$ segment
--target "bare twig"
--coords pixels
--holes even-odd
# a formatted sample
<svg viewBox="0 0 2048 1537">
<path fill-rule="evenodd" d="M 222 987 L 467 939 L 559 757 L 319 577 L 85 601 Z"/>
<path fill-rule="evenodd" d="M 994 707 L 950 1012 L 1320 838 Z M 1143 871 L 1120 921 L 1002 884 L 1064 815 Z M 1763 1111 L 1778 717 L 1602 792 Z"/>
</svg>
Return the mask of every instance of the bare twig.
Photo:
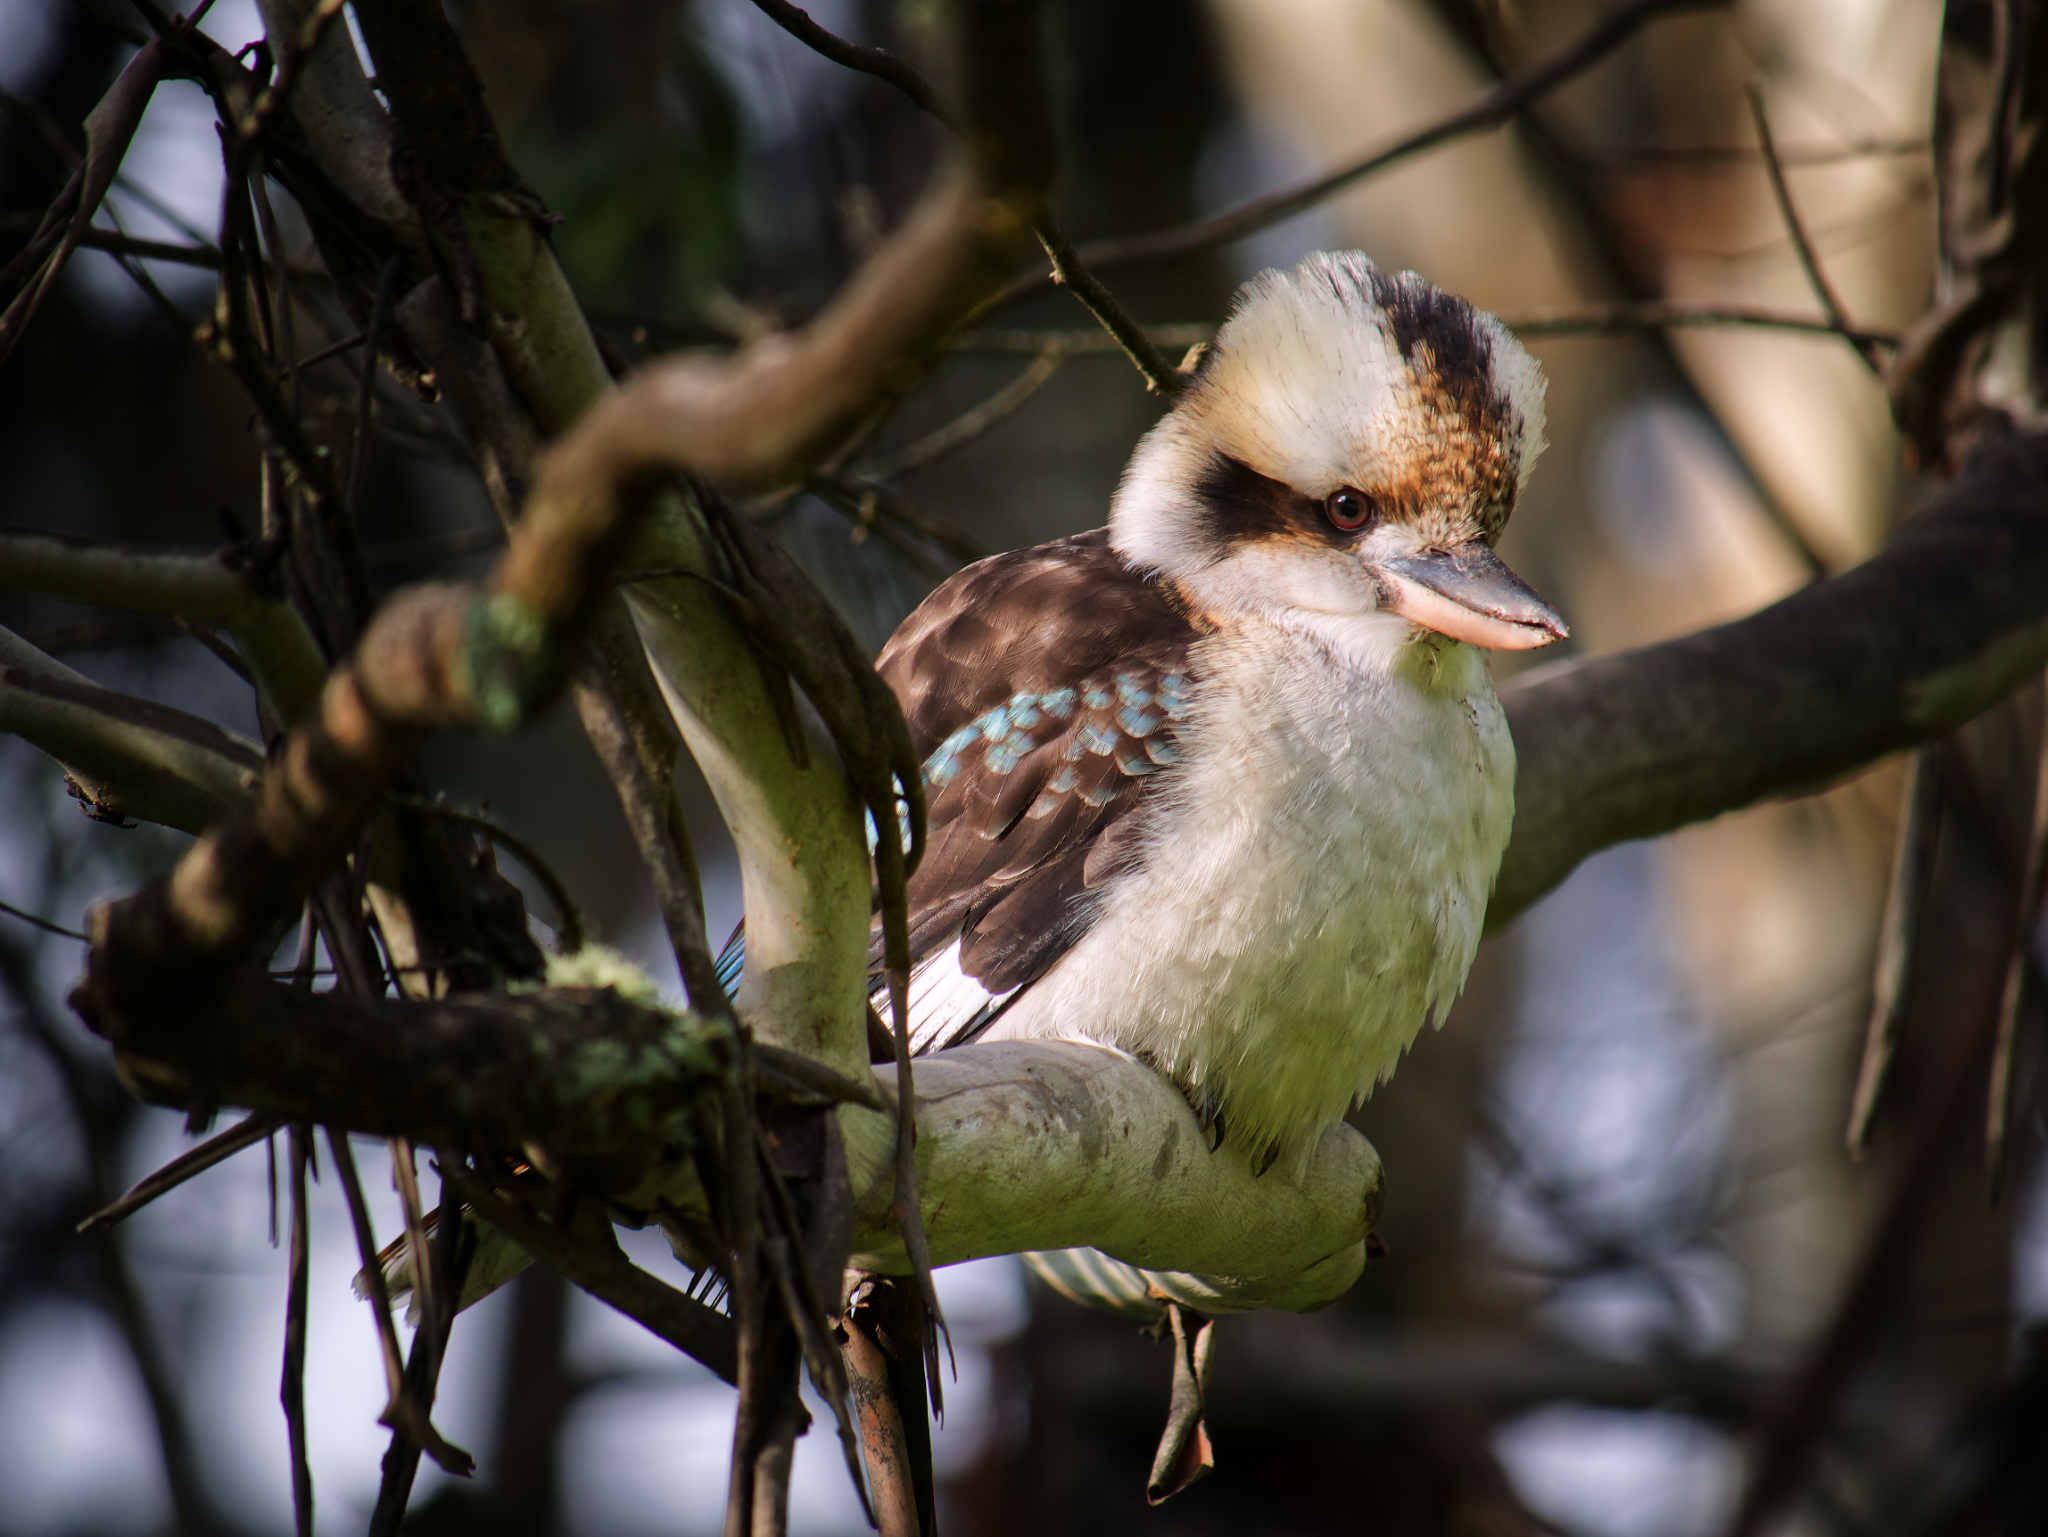
<svg viewBox="0 0 2048 1537">
<path fill-rule="evenodd" d="M 586 733 L 610 776 L 644 864 L 652 877 L 658 907 L 692 1007 L 702 1013 L 731 1015 L 731 1004 L 717 980 L 715 961 L 710 949 L 695 871 L 685 867 L 670 833 L 670 822 L 636 748 L 626 715 L 601 665 L 587 666 L 576 686 L 576 702 Z"/>
<path fill-rule="evenodd" d="M 443 1440 L 407 1389 L 404 1360 L 398 1341 L 378 1250 L 346 1133 L 328 1129 L 327 1137 L 351 1215 L 385 1367 L 389 1400 L 379 1422 L 408 1436 L 449 1473 L 467 1477 L 474 1469 L 474 1457 Z"/>
<path fill-rule="evenodd" d="M 732 1319 L 632 1264 L 618 1247 L 600 1213 L 587 1236 L 545 1221 L 487 1186 L 479 1175 L 457 1162 L 441 1163 L 441 1177 L 480 1218 L 505 1232 L 526 1249 L 591 1294 L 703 1364 L 728 1383 L 737 1381 L 737 1350 Z"/>
<path fill-rule="evenodd" d="M 1907 776 L 1872 986 L 1872 1006 L 1846 1134 L 1847 1147 L 1852 1157 L 1862 1157 L 1895 1048 L 1911 973 L 1920 918 L 1941 829 L 1939 748 L 1930 744 L 1915 753 Z"/>
<path fill-rule="evenodd" d="M 60 272 L 90 227 L 156 87 L 170 67 L 170 52 L 163 38 L 145 42 L 86 120 L 87 154 L 43 217 L 26 247 L 0 269 L 0 361 L 11 352 L 47 296 Z"/>
<path fill-rule="evenodd" d="M 977 438 L 1023 405 L 1054 375 L 1064 357 L 1057 349 L 1041 353 L 1012 381 L 988 399 L 942 427 L 908 445 L 854 465 L 845 472 L 847 478 L 870 481 L 891 479 L 926 465 Z"/>
<path fill-rule="evenodd" d="M 1539 65 L 1482 93 L 1477 99 L 1335 171 L 1250 200 L 1222 213 L 1154 233 L 1089 242 L 1077 249 L 1082 262 L 1096 270 L 1194 255 L 1252 234 L 1313 207 L 1353 183 L 1423 151 L 1467 135 L 1500 127 L 1526 106 L 1579 75 L 1621 46 L 1649 21 L 1678 12 L 1716 8 L 1727 0 L 1632 0 L 1608 12 L 1574 42 Z M 1046 289 L 1055 282 L 1050 271 L 1016 279 L 993 303 L 1002 304 Z"/>
<path fill-rule="evenodd" d="M 346 493 L 347 505 L 352 515 L 360 517 L 362 486 L 367 463 L 373 387 L 379 364 L 377 348 L 389 320 L 398 278 L 402 269 L 402 258 L 395 253 L 385 264 L 379 278 L 368 325 L 363 335 L 365 346 L 356 403 L 356 420 Z"/>
<path fill-rule="evenodd" d="M 406 1388 L 423 1413 L 432 1409 L 449 1338 L 476 1244 L 474 1224 L 460 1218 L 436 1225 L 430 1247 L 415 1233 L 408 1241 L 416 1256 L 413 1273 L 421 1304 L 420 1321 L 406 1365 Z M 401 1431 L 395 1430 L 383 1460 L 380 1485 L 369 1528 L 369 1537 L 398 1537 L 418 1468 L 421 1447 Z"/>
<path fill-rule="evenodd" d="M 1882 376 L 1884 363 L 1871 341 L 1857 333 L 1825 272 L 1793 202 L 1773 138 L 1760 84 L 1752 80 L 1746 87 L 1746 97 L 1759 140 L 1763 161 L 1774 197 L 1805 275 L 1828 319 L 1830 328 L 1850 342 L 1872 372 Z"/>
<path fill-rule="evenodd" d="M 1098 327 L 1082 329 L 1032 328 L 982 328 L 958 332 L 949 343 L 949 350 L 1031 353 L 1098 354 L 1120 350 L 1117 339 Z M 1213 339 L 1216 327 L 1207 323 L 1186 323 L 1146 327 L 1146 335 L 1157 348 L 1183 351 Z"/>
<path fill-rule="evenodd" d="M 81 932 L 58 924 L 4 901 L 0 901 L 0 913 L 5 913 L 48 933 L 69 939 L 90 942 L 89 937 Z"/>
<path fill-rule="evenodd" d="M 1150 390 L 1170 400 L 1182 393 L 1188 378 L 1167 362 L 1148 335 L 1093 272 L 1052 215 L 1046 211 L 1034 223 L 1033 228 L 1051 264 L 1051 282 L 1067 289 L 1092 313 L 1147 381 Z"/>
<path fill-rule="evenodd" d="M 1051 264 L 1050 281 L 1067 288 L 1091 313 L 1147 380 L 1149 389 L 1171 398 L 1182 390 L 1186 379 L 1163 358 L 1147 334 L 1092 272 L 1048 210 L 1040 210 L 1031 225 Z M 937 121 L 957 133 L 959 125 L 940 100 L 935 89 L 919 72 L 887 51 L 848 43 L 816 23 L 805 11 L 785 0 L 755 0 L 756 7 L 804 44 L 842 66 L 886 80 Z"/>
<path fill-rule="evenodd" d="M 403 1209 L 406 1229 L 405 1238 L 422 1315 L 427 1320 L 439 1318 L 440 1310 L 418 1182 L 415 1150 L 408 1138 L 396 1137 L 389 1140 L 395 1178 Z"/>
<path fill-rule="evenodd" d="M 569 892 L 566 884 L 529 842 L 490 818 L 446 805 L 440 800 L 388 790 L 386 800 L 410 810 L 437 817 L 483 833 L 515 854 L 541 884 L 556 912 L 559 939 L 563 954 L 572 954 L 583 948 L 586 927 L 579 909 Z"/>
<path fill-rule="evenodd" d="M 1748 306 L 1653 300 L 1584 305 L 1506 313 L 1498 317 L 1509 329 L 1523 336 L 1615 335 L 1662 329 L 1737 327 L 1783 330 L 1844 337 L 1860 348 L 1896 347 L 1899 337 L 1886 331 L 1844 330 L 1834 322 Z"/>
<path fill-rule="evenodd" d="M 1571 157 L 1574 167 L 1591 174 L 1626 174 L 1640 167 L 1700 165 L 1709 166 L 1746 166 L 1760 159 L 1762 152 L 1757 146 L 1729 145 L 1644 145 L 1605 155 L 1576 155 Z M 1777 147 L 1778 164 L 1788 167 L 1822 166 L 1873 158 L 1927 157 L 1933 150 L 1928 139 L 1864 138 L 1836 145 Z"/>
<path fill-rule="evenodd" d="M 295 1122 L 289 1132 L 289 1157 L 291 1173 L 291 1206 L 285 1344 L 279 1393 L 287 1425 L 291 1461 L 295 1537 L 313 1537 L 314 1494 L 307 1449 L 304 1391 L 310 1262 L 307 1176 L 310 1128 Z"/>
<path fill-rule="evenodd" d="M 301 367 L 298 357 L 296 322 L 287 255 L 268 193 L 263 164 L 259 160 L 249 180 L 263 238 L 275 276 L 276 293 L 272 324 L 285 377 L 287 399 L 294 413 L 300 409 L 299 375 Z"/>
<path fill-rule="evenodd" d="M 2032 939 L 2038 918 L 2044 859 L 2048 851 L 2048 722 L 2044 722 L 2037 750 L 2037 765 L 2029 834 L 2022 856 L 2020 886 L 1993 1048 L 1986 1112 L 1986 1159 L 1990 1196 L 1995 1203 L 2006 1168 L 2012 1093 L 2012 1065 L 2019 1013 L 2031 967 Z"/>
<path fill-rule="evenodd" d="M 115 1224 L 190 1179 L 273 1134 L 282 1123 L 277 1117 L 253 1115 L 191 1150 L 141 1180 L 120 1199 L 82 1219 L 77 1226 L 80 1232 Z"/>
<path fill-rule="evenodd" d="M 217 269 L 221 261 L 219 252 L 211 245 L 177 244 L 134 237 L 122 232 L 91 226 L 80 235 L 77 243 L 82 248 L 98 250 L 139 260 L 152 260 L 207 269 Z M 40 215 L 0 215 L 0 229 L 15 230 L 36 228 Z"/>
<path fill-rule="evenodd" d="M 826 501 L 864 527 L 871 528 L 901 552 L 916 558 L 923 552 L 891 535 L 895 529 L 905 530 L 944 549 L 959 560 L 969 562 L 984 558 L 991 552 L 956 526 L 925 512 L 895 490 L 837 475 L 818 473 L 805 477 L 801 487 Z M 942 580 L 947 573 L 933 562 L 921 561 L 935 580 Z"/>
</svg>

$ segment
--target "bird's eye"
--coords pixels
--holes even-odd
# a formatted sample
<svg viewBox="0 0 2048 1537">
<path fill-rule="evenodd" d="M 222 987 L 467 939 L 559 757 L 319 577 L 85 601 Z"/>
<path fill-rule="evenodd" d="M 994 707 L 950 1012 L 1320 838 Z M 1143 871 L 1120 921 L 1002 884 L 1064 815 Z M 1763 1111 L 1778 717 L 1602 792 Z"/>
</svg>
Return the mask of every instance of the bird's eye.
<svg viewBox="0 0 2048 1537">
<path fill-rule="evenodd" d="M 1325 508 L 1326 515 L 1333 526 L 1342 531 L 1351 532 L 1365 527 L 1373 518 L 1375 509 L 1371 499 L 1355 489 L 1341 488 L 1326 499 Z"/>
</svg>

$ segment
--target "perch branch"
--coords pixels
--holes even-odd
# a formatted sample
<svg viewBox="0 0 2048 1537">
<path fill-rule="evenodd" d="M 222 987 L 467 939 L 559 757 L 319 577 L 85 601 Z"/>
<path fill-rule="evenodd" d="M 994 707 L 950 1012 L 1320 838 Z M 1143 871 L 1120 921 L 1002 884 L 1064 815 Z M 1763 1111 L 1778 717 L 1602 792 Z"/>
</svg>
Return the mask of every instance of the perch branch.
<svg viewBox="0 0 2048 1537">
<path fill-rule="evenodd" d="M 1515 829 L 1488 913 L 1489 926 L 1504 925 L 1599 847 L 1659 834 L 1776 796 L 1807 793 L 1880 757 L 1947 733 L 2041 670 L 2048 651 L 2048 439 L 2025 436 L 1990 446 L 1876 558 L 1744 619 L 1644 650 L 1538 668 L 1502 692 L 1518 755 Z"/>
</svg>

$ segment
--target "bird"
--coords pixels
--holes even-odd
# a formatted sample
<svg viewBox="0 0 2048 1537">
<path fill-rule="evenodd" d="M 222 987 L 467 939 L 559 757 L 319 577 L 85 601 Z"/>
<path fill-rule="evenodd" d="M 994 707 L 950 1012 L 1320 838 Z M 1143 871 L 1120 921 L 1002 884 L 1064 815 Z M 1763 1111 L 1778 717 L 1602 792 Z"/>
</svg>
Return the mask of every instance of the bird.
<svg viewBox="0 0 2048 1537">
<path fill-rule="evenodd" d="M 901 704 L 925 778 L 929 841 L 908 885 L 911 1047 L 918 1055 L 976 1041 L 1083 1038 L 1130 1053 L 1178 1084 L 1216 1138 L 1233 1142 L 1263 1171 L 1278 1159 L 1299 1170 L 1325 1129 L 1384 1081 L 1423 1028 L 1440 1023 L 1468 973 L 1512 820 L 1514 749 L 1484 653 L 1537 648 L 1568 636 L 1564 621 L 1494 551 L 1546 442 L 1541 369 L 1498 320 L 1411 272 L 1388 274 L 1361 252 L 1324 252 L 1247 282 L 1171 408 L 1140 441 L 1111 500 L 1107 527 L 973 563 L 942 584 L 900 625 L 875 664 Z M 877 934 L 874 1003 L 887 1014 Z"/>
</svg>

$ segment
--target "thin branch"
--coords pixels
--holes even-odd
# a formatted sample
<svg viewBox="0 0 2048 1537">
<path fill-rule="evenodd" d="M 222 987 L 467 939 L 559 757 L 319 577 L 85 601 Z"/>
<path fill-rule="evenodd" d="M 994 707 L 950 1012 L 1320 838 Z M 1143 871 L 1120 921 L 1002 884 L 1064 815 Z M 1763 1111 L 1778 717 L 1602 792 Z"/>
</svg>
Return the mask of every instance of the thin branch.
<svg viewBox="0 0 2048 1537">
<path fill-rule="evenodd" d="M 1063 352 L 1051 349 L 1037 356 L 1017 377 L 988 399 L 942 427 L 908 445 L 854 465 L 845 472 L 846 478 L 871 481 L 891 479 L 926 465 L 974 440 L 1021 407 L 1054 375 L 1063 360 Z"/>
<path fill-rule="evenodd" d="M 196 716 L 68 678 L 10 665 L 0 668 L 0 729 L 21 736 L 64 765 L 77 796 L 102 819 L 141 819 L 200 834 L 243 798 L 249 777 L 263 765 L 261 748 Z"/>
<path fill-rule="evenodd" d="M 587 1237 L 546 1221 L 487 1187 L 477 1174 L 455 1161 L 440 1165 L 441 1177 L 482 1220 L 497 1228 L 580 1287 L 709 1368 L 728 1384 L 738 1381 L 737 1346 L 732 1319 L 632 1264 L 619 1248 L 601 1214 L 591 1226 L 602 1230 Z"/>
<path fill-rule="evenodd" d="M 1524 107 L 1584 72 L 1632 38 L 1645 24 L 1668 14 L 1722 7 L 1728 0 L 1632 0 L 1607 13 L 1575 41 L 1539 65 L 1482 93 L 1477 99 L 1337 170 L 1247 201 L 1222 213 L 1148 234 L 1090 242 L 1077 249 L 1081 260 L 1097 271 L 1131 264 L 1192 256 L 1245 237 L 1299 214 L 1365 177 L 1446 142 L 1504 125 Z M 1009 285 L 990 307 L 1051 288 L 1054 280 L 1050 272 L 1024 275 Z"/>
<path fill-rule="evenodd" d="M 1897 347 L 1900 338 L 1893 332 L 1844 329 L 1834 322 L 1741 305 L 1654 300 L 1594 304 L 1506 313 L 1497 318 L 1520 336 L 1613 335 L 1674 328 L 1727 327 L 1772 329 L 1844 337 L 1860 349 Z"/>
<path fill-rule="evenodd" d="M 1666 165 L 1746 166 L 1761 159 L 1760 147 L 1740 145 L 1645 145 L 1605 155 L 1578 154 L 1570 157 L 1574 167 L 1591 174 L 1626 174 L 1640 167 Z M 1778 147 L 1777 161 L 1784 167 L 1822 166 L 1875 158 L 1927 157 L 1932 154 L 1933 144 L 1926 139 L 1866 138 L 1831 146 Z"/>
<path fill-rule="evenodd" d="M 710 950 L 696 873 L 685 867 L 671 835 L 669 820 L 637 750 L 626 714 L 601 664 L 587 665 L 574 691 L 584 729 L 612 781 L 643 863 L 652 877 L 658 908 L 692 1008 L 701 1013 L 731 1015 L 731 1004 L 717 978 L 715 960 Z"/>
<path fill-rule="evenodd" d="M 441 1315 L 418 1181 L 415 1150 L 411 1142 L 404 1137 L 393 1137 L 388 1142 L 405 1220 L 405 1240 L 423 1319 L 434 1320 Z"/>
<path fill-rule="evenodd" d="M 277 1117 L 252 1115 L 145 1177 L 122 1197 L 81 1220 L 76 1227 L 80 1233 L 117 1223 L 171 1190 L 247 1148 L 272 1136 L 282 1123 Z"/>
<path fill-rule="evenodd" d="M 389 323 L 397 280 L 403 268 L 403 258 L 395 253 L 385 263 L 377 284 L 369 322 L 362 338 L 365 344 L 356 403 L 356 420 L 345 497 L 350 514 L 360 518 L 362 487 L 367 462 L 373 389 L 379 364 L 377 348 Z"/>
<path fill-rule="evenodd" d="M 413 1268 L 421 1304 L 421 1318 L 406 1365 L 406 1390 L 424 1410 L 431 1410 L 464 1283 L 477 1246 L 474 1224 L 464 1220 L 453 1220 L 436 1226 L 431 1247 L 422 1247 L 419 1232 L 411 1234 L 412 1253 L 418 1256 Z M 383 1460 L 380 1486 L 370 1522 L 369 1537 L 395 1537 L 401 1530 L 419 1462 L 420 1447 L 404 1432 L 395 1430 Z M 409 1214 L 409 1228 L 420 1227 Z"/>
<path fill-rule="evenodd" d="M 1775 144 L 1760 84 L 1752 80 L 1746 85 L 1745 92 L 1772 192 L 1803 270 L 1828 319 L 1830 328 L 1848 340 L 1872 372 L 1882 378 L 1884 364 L 1874 345 L 1855 331 L 1837 294 L 1821 266 L 1818 256 L 1793 202 Z"/>
<path fill-rule="evenodd" d="M 268 251 L 275 281 L 272 328 L 277 338 L 285 376 L 287 401 L 295 412 L 300 409 L 299 375 L 302 366 L 298 358 L 296 322 L 287 255 L 268 193 L 263 165 L 259 161 L 249 181 L 265 246 Z M 254 270 L 259 274 L 263 271 L 259 264 Z"/>
<path fill-rule="evenodd" d="M 904 554 L 913 553 L 902 541 L 891 537 L 893 529 L 905 530 L 941 547 L 964 563 L 983 559 L 991 552 L 968 534 L 949 523 L 925 512 L 893 489 L 838 475 L 816 473 L 805 477 L 801 488 L 821 498 L 863 527 L 870 528 Z M 942 580 L 948 573 L 934 566 L 934 580 Z"/>
<path fill-rule="evenodd" d="M 461 1477 L 474 1472 L 474 1457 L 443 1439 L 407 1388 L 404 1360 L 399 1347 L 381 1262 L 346 1133 L 329 1128 L 327 1137 L 349 1207 L 386 1372 L 390 1398 L 379 1422 L 408 1436 L 446 1471 Z"/>
<path fill-rule="evenodd" d="M 1033 223 L 1033 229 L 1051 264 L 1051 282 L 1067 289 L 1089 310 L 1148 382 L 1149 390 L 1172 400 L 1186 388 L 1187 377 L 1166 361 L 1143 327 L 1139 325 L 1089 267 L 1050 212 L 1045 212 Z"/>
<path fill-rule="evenodd" d="M 960 125 L 940 99 L 934 87 L 919 71 L 886 50 L 849 43 L 815 22 L 807 12 L 786 0 L 753 0 L 757 8 L 796 39 L 820 55 L 844 67 L 882 79 L 893 86 L 931 117 L 957 134 Z"/>
<path fill-rule="evenodd" d="M 309 1207 L 307 1183 L 310 1128 L 295 1122 L 289 1130 L 289 1157 L 291 1173 L 291 1208 L 285 1337 L 280 1396 L 287 1427 L 291 1463 L 295 1537 L 314 1537 L 314 1492 L 308 1456 L 304 1387 L 310 1267 Z"/>
<path fill-rule="evenodd" d="M 1988 1087 L 1985 1136 L 1988 1179 L 1992 1201 L 1996 1201 L 2005 1170 L 2012 1095 L 2012 1067 L 2019 1013 L 2030 971 L 2031 943 L 2038 919 L 2044 860 L 2048 853 L 2048 724 L 2043 724 L 2038 749 L 2030 829 L 2022 858 L 2020 887 L 2003 984 Z"/>
<path fill-rule="evenodd" d="M 300 368 L 305 369 L 337 357 L 363 344 L 366 339 L 365 334 L 359 333 L 334 342 L 310 354 L 300 361 Z"/>
<path fill-rule="evenodd" d="M 949 350 L 1034 353 L 1099 354 L 1120 350 L 1117 339 L 1098 327 L 1080 329 L 1034 328 L 982 328 L 958 332 L 948 343 Z M 1183 351 L 1212 340 L 1217 327 L 1208 323 L 1185 323 L 1146 327 L 1146 335 L 1158 349 Z"/>
<path fill-rule="evenodd" d="M 121 232 L 92 226 L 79 236 L 78 246 L 143 260 L 152 260 L 205 269 L 218 269 L 221 263 L 220 253 L 211 245 L 177 244 L 134 237 Z M 42 216 L 31 214 L 0 215 L 0 230 L 34 230 Z"/>
<path fill-rule="evenodd" d="M 585 922 L 566 885 L 531 844 L 488 817 L 454 808 L 439 800 L 387 790 L 385 799 L 406 809 L 437 817 L 483 833 L 518 857 L 545 890 L 558 918 L 556 926 L 563 954 L 575 954 L 585 943 Z"/>
<path fill-rule="evenodd" d="M 1912 969 L 1921 916 L 1941 831 L 1941 794 L 1938 746 L 1928 745 L 1914 754 L 1904 788 L 1891 874 L 1873 978 L 1871 1010 L 1846 1133 L 1846 1144 L 1852 1158 L 1862 1158 L 1895 1051 Z"/>
<path fill-rule="evenodd" d="M 1171 399 L 1185 387 L 1186 378 L 1166 362 L 1148 336 L 1093 273 L 1049 211 L 1041 209 L 1031 225 L 1051 264 L 1051 281 L 1067 288 L 1091 313 L 1147 380 L 1150 389 Z M 819 25 L 803 10 L 785 0 L 753 0 L 759 10 L 815 52 L 843 66 L 887 81 L 933 118 L 957 134 L 960 126 L 939 100 L 936 90 L 918 71 L 885 50 L 851 44 Z"/>
<path fill-rule="evenodd" d="M 81 932 L 58 924 L 4 901 L 0 901 L 0 913 L 4 913 L 26 922 L 36 928 L 60 937 L 90 943 L 89 936 Z"/>
</svg>

